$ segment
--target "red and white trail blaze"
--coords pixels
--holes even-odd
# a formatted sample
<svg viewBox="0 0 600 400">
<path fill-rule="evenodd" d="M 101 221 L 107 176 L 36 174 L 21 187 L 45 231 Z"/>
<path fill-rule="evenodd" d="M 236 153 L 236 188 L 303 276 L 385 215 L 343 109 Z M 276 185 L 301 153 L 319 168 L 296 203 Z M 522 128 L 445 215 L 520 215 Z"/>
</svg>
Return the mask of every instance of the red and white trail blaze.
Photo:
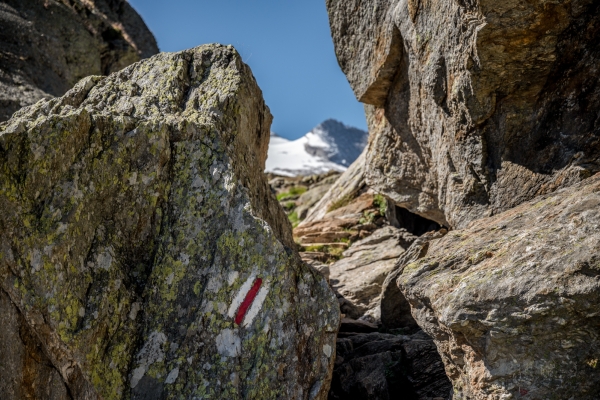
<svg viewBox="0 0 600 400">
<path fill-rule="evenodd" d="M 262 308 L 264 302 L 269 291 L 269 282 L 252 274 L 243 284 L 231 303 L 228 314 L 231 319 L 235 317 L 234 321 L 237 325 L 241 325 L 245 327 L 249 326 Z"/>
</svg>

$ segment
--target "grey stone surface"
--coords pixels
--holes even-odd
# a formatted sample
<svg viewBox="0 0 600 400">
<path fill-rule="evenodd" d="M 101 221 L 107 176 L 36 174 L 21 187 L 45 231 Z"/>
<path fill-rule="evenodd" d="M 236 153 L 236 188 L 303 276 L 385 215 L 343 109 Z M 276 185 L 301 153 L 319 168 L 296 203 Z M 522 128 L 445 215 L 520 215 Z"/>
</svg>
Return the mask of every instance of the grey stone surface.
<svg viewBox="0 0 600 400">
<path fill-rule="evenodd" d="M 456 399 L 496 400 L 514 398 L 549 399 L 597 399 L 600 395 L 600 341 L 599 336 L 600 278 L 600 173 L 577 185 L 543 196 L 495 216 L 473 222 L 467 228 L 450 232 L 444 237 L 430 241 L 426 249 L 416 257 L 399 266 L 402 271 L 396 282 L 411 306 L 412 314 L 418 323 L 435 341 L 454 387 Z"/>
<path fill-rule="evenodd" d="M 41 99 L 62 95 L 82 78 L 91 75 L 106 75 L 159 52 L 155 39 L 140 17 L 126 0 L 1 0 L 0 5 L 0 121 L 5 121 L 16 111 Z"/>
<path fill-rule="evenodd" d="M 338 60 L 358 99 L 366 104 L 370 140 L 366 156 L 365 179 L 370 187 L 394 200 L 399 205 L 448 227 L 459 228 L 478 218 L 496 214 L 535 197 L 578 182 L 600 170 L 600 124 L 597 111 L 600 107 L 600 88 L 597 68 L 600 58 L 600 4 L 591 0 L 542 0 L 533 2 L 480 0 L 476 1 L 416 0 L 327 0 L 331 30 Z"/>
<path fill-rule="evenodd" d="M 388 226 L 374 231 L 370 236 L 351 245 L 343 254 L 344 258 L 330 265 L 330 281 L 332 288 L 344 297 L 345 301 L 341 308 L 342 312 L 355 319 L 360 318 L 376 323 L 380 322 L 380 302 L 382 290 L 382 285 L 388 275 L 394 268 L 397 258 L 401 256 L 410 243 L 417 238 L 403 230 Z"/>
<path fill-rule="evenodd" d="M 334 295 L 322 276 L 304 264 L 294 250 L 290 224 L 270 189 L 263 173 L 272 118 L 251 72 L 231 46 L 207 45 L 181 52 L 160 54 L 105 77 L 86 77 L 64 96 L 22 109 L 0 127 L 0 293 L 8 295 L 23 321 L 74 399 L 137 399 L 166 398 L 325 399 L 334 362 L 335 337 L 339 324 L 339 309 Z M 0 349 L 7 350 L 6 339 L 19 344 L 13 336 L 0 336 Z M 16 364 L 20 354 L 2 354 Z"/>
<path fill-rule="evenodd" d="M 308 191 L 301 195 L 298 200 L 296 210 L 298 217 L 301 220 L 305 219 L 310 209 L 315 206 L 315 204 L 321 200 L 338 178 L 338 176 L 333 176 L 328 179 L 328 177 L 323 181 L 309 188 Z"/>
<path fill-rule="evenodd" d="M 430 232 L 416 239 L 406 251 L 394 261 L 394 265 L 390 270 L 381 286 L 379 306 L 379 315 L 382 325 L 387 329 L 401 329 L 412 331 L 420 328 L 411 313 L 411 306 L 399 288 L 396 282 L 403 270 L 402 266 L 417 260 L 427 253 L 429 246 L 431 240 L 443 236 L 442 232 Z"/>
</svg>

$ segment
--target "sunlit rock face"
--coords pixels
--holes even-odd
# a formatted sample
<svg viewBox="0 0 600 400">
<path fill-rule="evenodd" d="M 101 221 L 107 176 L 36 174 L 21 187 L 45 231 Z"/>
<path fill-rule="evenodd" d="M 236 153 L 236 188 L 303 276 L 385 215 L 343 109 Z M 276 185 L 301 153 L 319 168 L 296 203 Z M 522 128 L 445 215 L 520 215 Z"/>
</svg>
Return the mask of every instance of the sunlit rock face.
<svg viewBox="0 0 600 400">
<path fill-rule="evenodd" d="M 414 318 L 434 340 L 446 366 L 446 371 L 453 382 L 455 398 L 497 400 L 515 398 L 550 399 L 597 399 L 600 395 L 600 349 L 600 233 L 600 173 L 575 186 L 554 192 L 495 216 L 474 222 L 468 228 L 449 232 L 446 236 L 430 241 L 423 251 L 411 259 L 405 258 L 399 265 L 402 274 L 397 277 L 396 283 L 410 304 Z"/>
<path fill-rule="evenodd" d="M 449 227 L 464 227 L 472 220 L 504 211 L 532 198 L 578 182 L 600 170 L 600 130 L 597 113 L 600 103 L 597 66 L 600 59 L 599 3 L 589 0 L 520 2 L 420 0 L 327 0 L 329 18 L 338 61 L 360 101 L 366 104 L 370 141 L 367 153 L 366 181 L 371 187 L 393 199 L 399 205 Z"/>
<path fill-rule="evenodd" d="M 20 110 L 7 122 L 0 124 L 0 288 L 0 317 L 7 335 L 0 335 L 0 392 L 2 399 L 19 399 L 37 378 L 56 383 L 51 399 L 63 399 L 65 391 L 75 399 L 224 398 L 271 399 L 325 399 L 331 376 L 339 318 L 338 302 L 323 278 L 300 261 L 295 251 L 288 220 L 269 189 L 263 173 L 272 118 L 249 68 L 232 47 L 208 45 L 177 53 L 160 54 L 106 77 L 92 76 L 81 81 L 64 96 Z M 30 366 L 26 374 L 9 374 L 38 353 L 45 355 L 48 363 Z M 15 346 L 3 345 L 9 338 Z"/>
</svg>

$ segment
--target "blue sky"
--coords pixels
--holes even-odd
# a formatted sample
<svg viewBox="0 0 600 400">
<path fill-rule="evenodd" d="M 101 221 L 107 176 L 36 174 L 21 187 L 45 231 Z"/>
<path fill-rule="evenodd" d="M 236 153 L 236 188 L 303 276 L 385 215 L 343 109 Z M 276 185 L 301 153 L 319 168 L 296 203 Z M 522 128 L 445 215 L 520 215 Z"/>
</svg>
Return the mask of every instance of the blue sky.
<svg viewBox="0 0 600 400">
<path fill-rule="evenodd" d="M 285 137 L 292 139 L 303 135 L 325 119 L 335 118 L 348 125 L 366 129 L 363 107 L 355 98 L 345 77 L 337 64 L 329 29 L 325 0 L 129 0 L 130 4 L 140 13 L 155 36 L 161 51 L 177 51 L 203 44 L 215 42 L 234 45 L 245 61 L 251 67 L 274 117 L 272 130 Z"/>
</svg>

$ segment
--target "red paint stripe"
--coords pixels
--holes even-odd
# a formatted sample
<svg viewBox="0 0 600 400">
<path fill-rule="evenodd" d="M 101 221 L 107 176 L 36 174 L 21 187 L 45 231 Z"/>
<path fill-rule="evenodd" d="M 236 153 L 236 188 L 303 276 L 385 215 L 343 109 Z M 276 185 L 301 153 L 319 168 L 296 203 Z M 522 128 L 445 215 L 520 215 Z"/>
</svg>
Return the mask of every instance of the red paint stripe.
<svg viewBox="0 0 600 400">
<path fill-rule="evenodd" d="M 234 322 L 238 325 L 240 325 L 248 309 L 251 305 L 257 294 L 262 284 L 262 278 L 257 278 L 254 282 L 252 287 L 246 295 L 238 311 Z"/>
</svg>

